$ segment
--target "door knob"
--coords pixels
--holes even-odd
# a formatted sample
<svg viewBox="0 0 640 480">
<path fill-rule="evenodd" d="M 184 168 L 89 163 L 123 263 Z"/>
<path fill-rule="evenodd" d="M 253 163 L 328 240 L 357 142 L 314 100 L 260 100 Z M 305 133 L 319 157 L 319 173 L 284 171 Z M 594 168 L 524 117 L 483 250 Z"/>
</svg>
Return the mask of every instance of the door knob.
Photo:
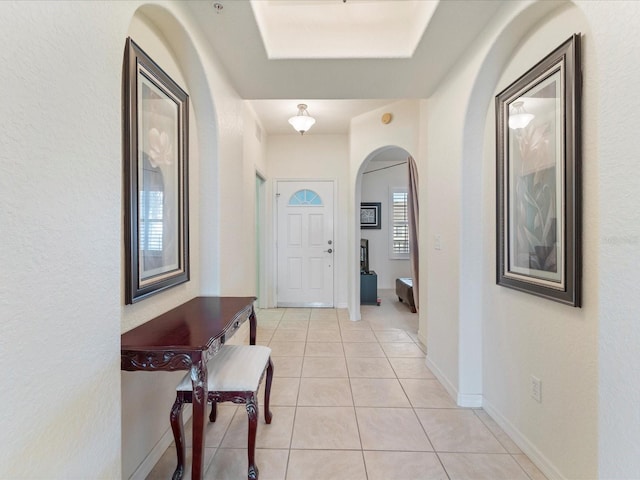
<svg viewBox="0 0 640 480">
<path fill-rule="evenodd" d="M 331 252 L 334 251 L 330 248 L 327 250 L 323 252 L 333 253 Z"/>
</svg>

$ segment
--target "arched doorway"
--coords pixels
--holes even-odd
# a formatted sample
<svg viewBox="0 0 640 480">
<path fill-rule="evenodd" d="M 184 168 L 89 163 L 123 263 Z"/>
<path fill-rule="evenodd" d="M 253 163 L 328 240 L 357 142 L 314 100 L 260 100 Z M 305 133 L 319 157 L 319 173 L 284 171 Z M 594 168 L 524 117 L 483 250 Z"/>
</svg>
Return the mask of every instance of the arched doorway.
<svg viewBox="0 0 640 480">
<path fill-rule="evenodd" d="M 354 287 L 357 291 L 358 305 L 366 305 L 379 304 L 383 293 L 389 298 L 394 298 L 388 292 L 394 290 L 396 278 L 412 278 L 410 251 L 408 203 L 409 189 L 409 178 L 407 162 L 411 155 L 406 149 L 397 146 L 389 145 L 377 149 L 370 153 L 361 164 L 356 178 L 355 193 L 355 212 L 356 230 L 355 241 L 360 253 L 360 261 L 353 266 L 357 269 Z M 372 214 L 372 218 L 360 217 L 366 214 Z"/>
</svg>

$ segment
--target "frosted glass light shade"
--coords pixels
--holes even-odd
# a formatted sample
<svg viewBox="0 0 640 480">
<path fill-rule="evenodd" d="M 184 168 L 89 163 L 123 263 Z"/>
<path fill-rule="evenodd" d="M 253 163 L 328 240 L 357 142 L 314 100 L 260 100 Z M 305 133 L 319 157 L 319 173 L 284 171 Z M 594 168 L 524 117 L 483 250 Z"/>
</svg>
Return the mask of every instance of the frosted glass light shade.
<svg viewBox="0 0 640 480">
<path fill-rule="evenodd" d="M 292 125 L 294 129 L 302 135 L 307 131 L 315 124 L 316 120 L 312 117 L 311 117 L 307 111 L 307 106 L 304 104 L 298 104 L 298 115 L 289 118 L 288 122 Z"/>
<path fill-rule="evenodd" d="M 508 124 L 510 129 L 518 129 L 525 128 L 533 119 L 535 115 L 528 113 L 524 110 L 524 105 L 523 101 L 513 102 L 512 108 L 509 114 Z"/>
</svg>

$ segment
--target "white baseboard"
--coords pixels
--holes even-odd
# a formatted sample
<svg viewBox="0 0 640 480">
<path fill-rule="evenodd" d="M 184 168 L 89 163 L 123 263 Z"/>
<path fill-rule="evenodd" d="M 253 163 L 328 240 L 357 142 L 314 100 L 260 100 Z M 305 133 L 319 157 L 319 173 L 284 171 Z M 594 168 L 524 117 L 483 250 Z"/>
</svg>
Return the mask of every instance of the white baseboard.
<svg viewBox="0 0 640 480">
<path fill-rule="evenodd" d="M 172 429 L 168 428 L 163 435 L 143 461 L 129 478 L 129 480 L 145 480 L 158 462 L 169 446 L 173 443 L 174 439 Z M 184 425 L 188 422 L 192 415 L 191 405 L 184 405 L 183 412 L 182 412 Z"/>
<path fill-rule="evenodd" d="M 423 335 L 423 332 L 419 329 L 417 335 L 420 342 L 426 347 L 427 343 L 427 340 L 425 335 Z"/>
<path fill-rule="evenodd" d="M 145 480 L 170 445 L 173 441 L 173 435 L 170 427 L 164 434 L 147 456 L 130 477 L 129 480 Z"/>
<path fill-rule="evenodd" d="M 449 380 L 435 363 L 431 359 L 428 354 L 426 357 L 426 364 L 427 366 L 444 387 L 452 398 L 452 399 L 456 400 L 458 396 L 457 388 L 452 384 Z"/>
<path fill-rule="evenodd" d="M 458 406 L 470 408 L 479 408 L 483 406 L 483 396 L 480 394 L 461 394 L 455 386 L 432 360 L 427 354 L 426 361 L 426 365 L 440 382 Z"/>
<path fill-rule="evenodd" d="M 567 480 L 550 460 L 541 452 L 507 419 L 502 415 L 485 399 L 483 407 L 486 412 L 510 437 L 514 442 L 523 452 L 549 480 Z"/>
<path fill-rule="evenodd" d="M 457 402 L 458 406 L 470 408 L 479 408 L 483 407 L 483 396 L 480 394 L 460 394 L 460 392 L 457 396 Z"/>
</svg>

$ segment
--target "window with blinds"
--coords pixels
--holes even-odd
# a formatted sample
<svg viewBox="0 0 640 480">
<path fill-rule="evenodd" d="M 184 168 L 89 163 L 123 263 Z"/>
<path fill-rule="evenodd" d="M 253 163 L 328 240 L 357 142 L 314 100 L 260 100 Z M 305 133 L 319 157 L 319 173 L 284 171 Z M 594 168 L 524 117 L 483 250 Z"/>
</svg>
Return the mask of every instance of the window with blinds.
<svg viewBox="0 0 640 480">
<path fill-rule="evenodd" d="M 139 239 L 139 249 L 145 251 L 156 251 L 161 252 L 163 249 L 163 192 L 159 191 L 140 191 L 140 198 Z"/>
<path fill-rule="evenodd" d="M 408 213 L 408 194 L 407 189 L 403 188 L 391 189 L 390 202 L 391 209 L 390 216 L 391 250 L 390 254 L 391 258 L 408 258 L 409 254 L 409 236 Z"/>
</svg>

